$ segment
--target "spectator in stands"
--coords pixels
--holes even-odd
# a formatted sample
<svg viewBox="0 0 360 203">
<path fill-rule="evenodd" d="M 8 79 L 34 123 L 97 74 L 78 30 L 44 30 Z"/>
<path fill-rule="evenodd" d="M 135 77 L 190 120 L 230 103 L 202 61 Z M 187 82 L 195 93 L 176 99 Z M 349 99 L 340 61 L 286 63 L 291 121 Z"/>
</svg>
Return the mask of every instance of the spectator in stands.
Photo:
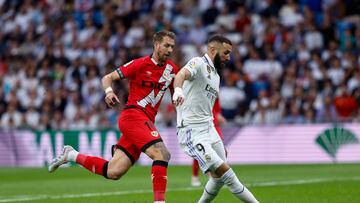
<svg viewBox="0 0 360 203">
<path fill-rule="evenodd" d="M 284 119 L 284 123 L 289 124 L 300 124 L 304 123 L 304 116 L 302 114 L 301 110 L 298 105 L 293 101 L 292 101 L 288 104 L 287 111 L 287 112 Z"/>
<path fill-rule="evenodd" d="M 238 74 L 232 73 L 226 78 L 225 79 L 225 86 L 220 87 L 220 93 L 219 97 L 220 99 L 221 109 L 223 116 L 227 119 L 232 119 L 236 116 L 238 109 L 238 105 L 245 99 L 245 95 L 244 92 L 236 87 L 237 75 Z"/>
<path fill-rule="evenodd" d="M 316 121 L 319 122 L 335 122 L 337 119 L 336 110 L 335 112 L 335 107 L 334 107 L 332 102 L 332 98 L 330 95 L 326 95 L 324 99 L 324 106 L 320 109 L 318 111 L 316 117 Z"/>
<path fill-rule="evenodd" d="M 268 0 L 244 1 L 244 5 L 230 0 L 214 1 L 166 1 L 162 0 L 148 1 L 24 1 L 7 1 L 0 3 L 1 16 L 0 21 L 0 71 L 1 91 L 0 120 L 8 120 L 6 110 L 16 97 L 15 112 L 21 113 L 21 126 L 29 125 L 39 129 L 51 129 L 61 116 L 49 116 L 60 110 L 64 123 L 71 123 L 75 117 L 75 109 L 81 106 L 83 118 L 92 128 L 107 126 L 116 127 L 113 110 L 102 109 L 95 113 L 92 106 L 104 96 L 102 91 L 93 86 L 104 73 L 111 71 L 116 67 L 140 55 L 150 54 L 152 46 L 151 36 L 157 31 L 163 28 L 176 31 L 183 43 L 175 53 L 176 63 L 182 65 L 186 60 L 202 53 L 205 39 L 213 33 L 221 33 L 234 40 L 234 56 L 229 65 L 231 73 L 242 76 L 233 78 L 231 89 L 245 99 L 229 102 L 221 102 L 223 109 L 234 109 L 236 120 L 228 119 L 230 126 L 232 122 L 244 124 L 250 123 L 251 117 L 259 111 L 251 109 L 249 104 L 252 99 L 256 98 L 259 90 L 266 89 L 271 104 L 274 93 L 281 93 L 278 102 L 280 106 L 295 100 L 300 114 L 309 123 L 313 113 L 317 122 L 333 122 L 336 118 L 334 107 L 335 90 L 345 84 L 348 92 L 359 103 L 359 92 L 360 42 L 360 27 L 356 16 L 358 9 L 356 1 L 298 1 L 292 0 L 280 1 Z M 120 85 L 121 100 L 127 97 L 126 83 Z M 159 119 L 172 120 L 167 117 L 169 108 L 159 112 Z M 220 94 L 229 94 L 228 85 L 225 81 L 221 88 Z M 347 122 L 356 121 L 358 113 L 353 113 Z M 226 79 L 229 70 L 224 70 L 220 73 Z M 74 92 L 81 93 L 76 100 L 72 98 Z M 280 118 L 280 123 L 284 122 L 289 115 L 285 115 Z M 18 126 L 18 120 L 10 120 L 13 125 Z M 30 122 L 28 117 L 40 117 Z M 271 105 L 265 111 L 272 111 Z"/>
<path fill-rule="evenodd" d="M 11 101 L 7 106 L 5 113 L 2 115 L 1 122 L 1 127 L 6 129 L 9 128 L 17 128 L 21 126 L 22 124 L 22 115 L 17 109 L 17 105 L 15 101 Z"/>
</svg>

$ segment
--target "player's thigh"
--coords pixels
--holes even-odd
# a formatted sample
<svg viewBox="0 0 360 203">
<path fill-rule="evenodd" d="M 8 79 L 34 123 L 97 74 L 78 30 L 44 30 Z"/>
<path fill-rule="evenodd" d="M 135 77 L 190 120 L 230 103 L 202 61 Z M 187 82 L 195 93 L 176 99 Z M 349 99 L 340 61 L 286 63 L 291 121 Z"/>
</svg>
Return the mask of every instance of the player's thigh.
<svg viewBox="0 0 360 203">
<path fill-rule="evenodd" d="M 178 130 L 178 137 L 181 147 L 185 153 L 198 161 L 200 168 L 204 174 L 209 171 L 215 171 L 215 169 L 221 165 L 225 161 L 217 153 L 213 148 L 213 142 L 209 135 L 209 127 L 197 127 L 195 128 L 186 128 Z"/>
<path fill-rule="evenodd" d="M 150 120 L 146 117 L 140 115 L 138 116 L 132 117 L 131 119 L 127 118 L 126 119 L 120 118 L 120 124 L 119 126 L 122 133 L 124 133 L 134 146 L 143 152 L 145 152 L 148 148 L 156 143 L 161 142 L 162 142 L 162 140 L 159 132 L 156 128 L 152 121 Z"/>
<path fill-rule="evenodd" d="M 127 156 L 127 157 L 131 162 L 131 164 L 134 164 L 138 159 L 141 153 L 141 150 L 134 144 L 132 139 L 130 138 L 131 134 L 130 135 L 126 132 L 122 132 L 122 134 L 117 144 L 116 146 L 115 144 L 115 148 L 121 150 L 123 155 Z"/>
<path fill-rule="evenodd" d="M 214 143 L 213 142 L 212 147 L 219 157 L 225 162 L 226 162 L 226 153 L 224 145 L 222 141 L 219 141 Z"/>
<path fill-rule="evenodd" d="M 212 145 L 212 144 L 202 141 L 200 142 L 194 142 L 194 148 L 190 149 L 190 153 L 192 153 L 198 161 L 201 169 L 204 173 L 211 171 L 215 171 L 219 166 L 225 162 L 219 155 L 217 151 L 215 151 Z"/>
<path fill-rule="evenodd" d="M 217 154 L 218 154 L 220 158 L 226 162 L 226 153 L 224 144 L 221 138 L 221 136 L 219 136 L 218 130 L 213 126 L 211 126 L 209 130 L 209 134 L 212 140 L 214 140 L 213 144 L 212 142 L 212 147 Z M 218 138 L 220 137 L 220 139 Z"/>
<path fill-rule="evenodd" d="M 167 148 L 163 142 L 157 142 L 147 148 L 144 153 L 148 155 L 151 159 L 156 160 L 168 161 L 167 162 L 170 160 L 170 153 Z"/>
</svg>

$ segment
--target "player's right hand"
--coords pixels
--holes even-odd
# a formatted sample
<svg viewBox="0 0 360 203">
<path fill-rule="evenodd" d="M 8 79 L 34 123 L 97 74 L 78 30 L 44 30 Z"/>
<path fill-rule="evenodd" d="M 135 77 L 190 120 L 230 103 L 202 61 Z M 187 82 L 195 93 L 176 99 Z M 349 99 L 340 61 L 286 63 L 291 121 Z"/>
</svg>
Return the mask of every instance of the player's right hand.
<svg viewBox="0 0 360 203">
<path fill-rule="evenodd" d="M 116 96 L 114 92 L 110 92 L 108 93 L 107 93 L 105 97 L 105 101 L 110 108 L 112 108 L 116 106 L 116 105 L 120 103 L 120 101 L 117 96 Z"/>
<path fill-rule="evenodd" d="M 183 104 L 185 97 L 183 93 L 183 90 L 181 88 L 177 87 L 176 87 L 174 91 L 173 97 L 172 99 L 175 106 L 178 106 Z"/>
</svg>

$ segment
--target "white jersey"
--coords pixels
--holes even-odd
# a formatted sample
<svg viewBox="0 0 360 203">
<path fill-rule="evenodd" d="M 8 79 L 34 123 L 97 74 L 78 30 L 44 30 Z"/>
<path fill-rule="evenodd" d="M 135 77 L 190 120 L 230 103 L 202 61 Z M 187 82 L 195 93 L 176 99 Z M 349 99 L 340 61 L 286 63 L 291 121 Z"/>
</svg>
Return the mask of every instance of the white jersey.
<svg viewBox="0 0 360 203">
<path fill-rule="evenodd" d="M 213 106 L 217 97 L 218 97 L 219 91 L 220 78 L 214 65 L 209 56 L 206 54 L 202 57 L 196 57 L 192 59 L 183 67 L 190 71 L 191 75 L 190 79 L 184 81 L 183 88 L 185 99 L 184 103 L 177 107 L 177 126 L 182 127 L 186 126 L 190 124 L 199 124 L 208 122 L 213 120 L 213 116 L 212 112 Z"/>
</svg>

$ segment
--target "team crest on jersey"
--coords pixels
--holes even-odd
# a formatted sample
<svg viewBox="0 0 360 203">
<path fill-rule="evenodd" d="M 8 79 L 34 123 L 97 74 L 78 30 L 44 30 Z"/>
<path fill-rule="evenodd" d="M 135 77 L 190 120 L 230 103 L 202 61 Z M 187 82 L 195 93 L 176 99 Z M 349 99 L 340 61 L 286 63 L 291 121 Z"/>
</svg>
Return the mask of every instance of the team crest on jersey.
<svg viewBox="0 0 360 203">
<path fill-rule="evenodd" d="M 207 66 L 207 70 L 208 74 L 207 78 L 210 79 L 211 79 L 210 72 L 211 74 L 211 68 L 208 64 Z"/>
<path fill-rule="evenodd" d="M 208 64 L 207 66 L 207 70 L 210 75 L 211 72 L 211 68 Z"/>
<path fill-rule="evenodd" d="M 151 135 L 155 137 L 158 137 L 159 135 L 160 134 L 156 131 L 151 131 Z"/>
<path fill-rule="evenodd" d="M 211 161 L 211 157 L 210 156 L 206 154 L 205 157 L 206 161 L 209 161 L 207 162 Z"/>
</svg>

